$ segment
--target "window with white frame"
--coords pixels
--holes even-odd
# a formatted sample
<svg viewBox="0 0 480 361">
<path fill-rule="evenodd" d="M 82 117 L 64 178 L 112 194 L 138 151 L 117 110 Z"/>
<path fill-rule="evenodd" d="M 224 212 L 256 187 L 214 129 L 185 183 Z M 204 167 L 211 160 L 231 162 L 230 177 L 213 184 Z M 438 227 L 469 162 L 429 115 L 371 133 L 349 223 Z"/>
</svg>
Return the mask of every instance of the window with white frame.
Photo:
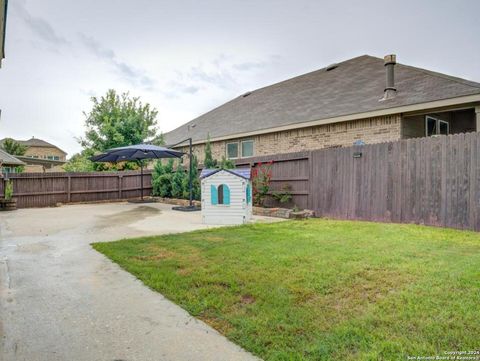
<svg viewBox="0 0 480 361">
<path fill-rule="evenodd" d="M 448 135 L 449 133 L 449 123 L 446 121 L 430 116 L 426 116 L 425 124 L 426 136 L 441 135 Z"/>
<path fill-rule="evenodd" d="M 226 146 L 227 159 L 232 159 L 239 158 L 239 143 L 237 142 L 233 142 L 231 143 L 227 143 Z"/>
<path fill-rule="evenodd" d="M 226 146 L 226 154 L 228 159 L 234 159 L 239 158 L 250 157 L 254 155 L 254 144 L 253 140 L 243 140 L 245 141 L 227 143 Z"/>
<path fill-rule="evenodd" d="M 253 140 L 246 140 L 241 142 L 241 156 L 244 157 L 249 157 L 253 156 L 254 151 L 253 149 L 254 143 L 253 145 Z"/>
</svg>

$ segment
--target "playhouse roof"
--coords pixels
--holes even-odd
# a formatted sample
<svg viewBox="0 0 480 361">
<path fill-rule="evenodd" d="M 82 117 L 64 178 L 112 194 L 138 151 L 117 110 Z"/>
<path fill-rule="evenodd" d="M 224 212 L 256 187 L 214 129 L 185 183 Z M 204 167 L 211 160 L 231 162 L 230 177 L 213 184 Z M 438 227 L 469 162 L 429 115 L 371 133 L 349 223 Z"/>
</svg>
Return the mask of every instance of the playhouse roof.
<svg viewBox="0 0 480 361">
<path fill-rule="evenodd" d="M 203 169 L 200 175 L 200 178 L 203 179 L 208 177 L 222 170 L 223 170 L 236 176 L 249 180 L 251 176 L 251 169 L 249 168 L 239 168 L 237 169 Z"/>
</svg>

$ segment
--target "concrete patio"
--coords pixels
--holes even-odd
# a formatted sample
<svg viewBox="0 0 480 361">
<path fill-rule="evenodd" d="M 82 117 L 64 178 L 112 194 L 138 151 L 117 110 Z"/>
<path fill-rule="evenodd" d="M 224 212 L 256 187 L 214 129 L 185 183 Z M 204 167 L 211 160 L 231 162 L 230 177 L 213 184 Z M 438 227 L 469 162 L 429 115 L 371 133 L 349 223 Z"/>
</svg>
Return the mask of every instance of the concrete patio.
<svg viewBox="0 0 480 361">
<path fill-rule="evenodd" d="M 91 248 L 91 242 L 175 232 L 181 232 L 204 228 L 199 212 L 187 213 L 171 211 L 171 206 L 159 203 L 145 204 L 111 203 L 107 204 L 72 205 L 55 208 L 27 209 L 1 213 L 0 219 L 0 360 L 18 360 L 185 360 L 251 360 L 256 359 L 202 322 L 195 319 L 181 308 L 150 289 Z M 268 222 L 277 220 L 264 217 L 255 217 L 255 221 Z"/>
</svg>

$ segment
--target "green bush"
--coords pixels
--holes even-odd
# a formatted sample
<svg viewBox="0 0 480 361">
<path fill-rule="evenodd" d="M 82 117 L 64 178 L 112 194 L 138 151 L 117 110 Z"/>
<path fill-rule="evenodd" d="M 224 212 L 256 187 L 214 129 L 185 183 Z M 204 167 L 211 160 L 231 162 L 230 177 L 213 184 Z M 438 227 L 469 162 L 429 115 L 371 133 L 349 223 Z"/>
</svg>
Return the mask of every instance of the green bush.
<svg viewBox="0 0 480 361">
<path fill-rule="evenodd" d="M 9 180 L 5 182 L 4 197 L 7 201 L 12 199 L 13 195 L 13 182 L 10 180 Z"/>
<path fill-rule="evenodd" d="M 162 164 L 161 160 L 158 160 L 155 165 L 152 175 L 152 179 L 153 195 L 168 198 L 189 199 L 189 174 L 180 162 L 176 165 L 176 169 L 174 172 L 174 162 L 171 158 L 166 165 Z M 198 162 L 196 157 L 194 156 L 192 160 L 192 191 L 193 199 L 198 200 L 200 199 L 200 182 L 198 176 Z"/>
</svg>

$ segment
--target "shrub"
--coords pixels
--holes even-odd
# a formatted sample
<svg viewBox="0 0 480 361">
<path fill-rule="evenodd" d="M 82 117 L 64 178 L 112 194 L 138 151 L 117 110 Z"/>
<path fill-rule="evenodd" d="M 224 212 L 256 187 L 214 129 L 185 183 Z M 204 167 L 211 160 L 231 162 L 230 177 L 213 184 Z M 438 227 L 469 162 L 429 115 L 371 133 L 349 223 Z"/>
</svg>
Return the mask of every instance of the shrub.
<svg viewBox="0 0 480 361">
<path fill-rule="evenodd" d="M 272 169 L 273 161 L 266 163 L 259 163 L 252 171 L 253 200 L 255 205 L 259 206 L 263 206 L 266 198 L 270 189 L 270 185 L 272 176 Z"/>
<path fill-rule="evenodd" d="M 188 188 L 188 175 L 184 170 L 183 166 L 180 164 L 178 164 L 175 172 L 171 178 L 171 196 L 174 198 L 183 198 L 184 196 L 185 185 L 186 183 Z M 184 181 L 187 180 L 186 182 Z"/>
<path fill-rule="evenodd" d="M 13 196 L 13 182 L 10 180 L 9 180 L 5 182 L 4 197 L 7 201 L 11 200 Z"/>
<path fill-rule="evenodd" d="M 292 188 L 293 187 L 289 184 L 285 184 L 281 189 L 282 190 L 278 191 L 272 192 L 272 197 L 280 203 L 283 204 L 287 203 L 291 201 L 293 197 L 291 192 Z"/>
<path fill-rule="evenodd" d="M 163 165 L 161 160 L 159 160 L 155 163 L 154 170 L 152 174 L 152 182 L 153 192 L 152 190 L 153 195 L 163 197 L 171 197 L 171 180 L 173 169 L 173 159 L 170 159 L 166 165 Z"/>
</svg>

